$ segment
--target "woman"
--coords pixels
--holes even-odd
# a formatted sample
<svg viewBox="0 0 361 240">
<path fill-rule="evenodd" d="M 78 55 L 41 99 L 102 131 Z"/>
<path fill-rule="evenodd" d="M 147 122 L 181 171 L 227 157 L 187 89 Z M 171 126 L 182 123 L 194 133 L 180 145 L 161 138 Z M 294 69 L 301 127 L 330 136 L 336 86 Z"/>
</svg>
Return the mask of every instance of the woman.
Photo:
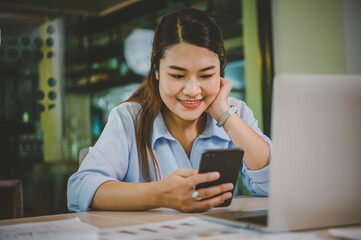
<svg viewBox="0 0 361 240">
<path fill-rule="evenodd" d="M 270 141 L 259 129 L 251 111 L 242 101 L 229 97 L 232 85 L 223 78 L 226 64 L 226 56 L 222 36 L 216 24 L 203 12 L 193 9 L 184 9 L 164 17 L 157 27 L 154 37 L 150 71 L 144 82 L 128 101 L 119 105 L 112 110 L 102 134 L 81 165 L 78 171 L 70 177 L 68 184 L 68 208 L 72 211 L 84 211 L 90 209 L 115 210 L 141 210 L 159 207 L 167 207 L 185 212 L 206 211 L 222 203 L 233 196 L 230 191 L 235 187 L 230 183 L 198 190 L 194 195 L 194 186 L 200 183 L 213 181 L 219 178 L 219 172 L 214 172 L 199 174 L 197 170 L 203 151 L 207 149 L 242 147 L 245 151 L 242 178 L 244 184 L 251 193 L 258 195 L 267 195 L 270 154 Z M 231 115 L 225 120 L 226 112 Z"/>
</svg>

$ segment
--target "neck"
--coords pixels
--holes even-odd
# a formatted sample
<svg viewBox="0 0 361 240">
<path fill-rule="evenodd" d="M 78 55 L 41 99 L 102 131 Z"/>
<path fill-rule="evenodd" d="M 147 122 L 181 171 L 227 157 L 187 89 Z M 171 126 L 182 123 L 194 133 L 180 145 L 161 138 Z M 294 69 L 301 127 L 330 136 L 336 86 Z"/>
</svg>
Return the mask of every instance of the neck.
<svg viewBox="0 0 361 240">
<path fill-rule="evenodd" d="M 181 118 L 178 116 L 174 116 L 174 114 L 171 114 L 168 109 L 163 112 L 163 116 L 166 126 L 168 130 L 173 136 L 178 135 L 182 135 L 182 133 L 191 132 L 193 132 L 196 136 L 200 135 L 203 131 L 205 127 L 207 118 L 206 113 L 203 113 L 198 119 L 192 120 L 185 120 Z"/>
<path fill-rule="evenodd" d="M 174 138 L 177 139 L 182 146 L 189 159 L 191 153 L 192 147 L 195 140 L 203 131 L 206 125 L 207 118 L 206 113 L 203 113 L 198 119 L 190 121 L 184 120 L 179 117 L 172 114 L 168 110 L 163 113 L 164 120 L 167 128 Z"/>
</svg>

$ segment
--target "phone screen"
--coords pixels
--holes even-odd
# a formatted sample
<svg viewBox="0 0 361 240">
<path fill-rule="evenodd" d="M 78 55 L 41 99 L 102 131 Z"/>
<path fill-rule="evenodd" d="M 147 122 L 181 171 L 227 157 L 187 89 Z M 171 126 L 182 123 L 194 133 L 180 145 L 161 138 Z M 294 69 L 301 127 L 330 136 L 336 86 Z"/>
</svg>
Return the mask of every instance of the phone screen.
<svg viewBox="0 0 361 240">
<path fill-rule="evenodd" d="M 203 153 L 199 169 L 199 173 L 204 173 L 214 171 L 218 171 L 220 174 L 220 178 L 215 181 L 211 182 L 203 183 L 196 185 L 195 189 L 205 188 L 225 183 L 233 183 L 234 187 L 236 186 L 237 179 L 241 169 L 243 160 L 244 150 L 240 148 L 233 149 L 212 149 L 208 150 Z M 232 198 L 225 201 L 226 202 L 216 207 L 223 207 L 231 205 Z M 232 193 L 233 196 L 234 189 L 233 188 Z"/>
</svg>

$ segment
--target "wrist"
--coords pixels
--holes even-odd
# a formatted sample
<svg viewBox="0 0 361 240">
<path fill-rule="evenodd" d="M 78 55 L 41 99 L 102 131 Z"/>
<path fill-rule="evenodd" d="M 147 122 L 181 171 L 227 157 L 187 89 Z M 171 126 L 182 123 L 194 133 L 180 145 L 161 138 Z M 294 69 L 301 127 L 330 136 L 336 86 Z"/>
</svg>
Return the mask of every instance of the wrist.
<svg viewBox="0 0 361 240">
<path fill-rule="evenodd" d="M 218 122 L 226 111 L 231 107 L 227 104 L 222 107 L 220 107 L 216 110 L 218 111 L 213 111 L 213 113 L 212 117 Z"/>
<path fill-rule="evenodd" d="M 238 111 L 238 110 L 234 105 L 230 105 L 232 106 L 230 107 L 225 111 L 224 112 L 220 118 L 217 122 L 217 126 L 219 127 L 223 127 L 223 126 L 226 122 L 232 115 Z"/>
<path fill-rule="evenodd" d="M 162 197 L 162 193 L 161 189 L 162 189 L 160 185 L 160 181 L 157 181 L 153 182 L 149 182 L 148 191 L 148 196 L 144 196 L 148 198 L 149 197 L 150 202 L 152 206 L 152 208 L 158 208 L 163 206 L 163 204 L 161 202 L 163 198 Z"/>
</svg>

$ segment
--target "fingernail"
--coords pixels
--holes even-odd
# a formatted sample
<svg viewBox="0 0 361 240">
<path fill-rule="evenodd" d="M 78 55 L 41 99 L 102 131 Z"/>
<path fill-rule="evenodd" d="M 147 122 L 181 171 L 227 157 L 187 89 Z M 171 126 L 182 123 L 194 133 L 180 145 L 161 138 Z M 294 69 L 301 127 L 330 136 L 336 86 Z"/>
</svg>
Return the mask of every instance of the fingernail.
<svg viewBox="0 0 361 240">
<path fill-rule="evenodd" d="M 219 178 L 220 175 L 219 172 L 212 172 L 211 175 L 212 178 Z"/>
<path fill-rule="evenodd" d="M 228 199 L 232 197 L 232 194 L 229 192 L 228 191 L 225 195 L 226 199 Z"/>
<path fill-rule="evenodd" d="M 233 188 L 233 184 L 232 183 L 228 183 L 226 186 L 227 189 L 232 190 Z"/>
</svg>

